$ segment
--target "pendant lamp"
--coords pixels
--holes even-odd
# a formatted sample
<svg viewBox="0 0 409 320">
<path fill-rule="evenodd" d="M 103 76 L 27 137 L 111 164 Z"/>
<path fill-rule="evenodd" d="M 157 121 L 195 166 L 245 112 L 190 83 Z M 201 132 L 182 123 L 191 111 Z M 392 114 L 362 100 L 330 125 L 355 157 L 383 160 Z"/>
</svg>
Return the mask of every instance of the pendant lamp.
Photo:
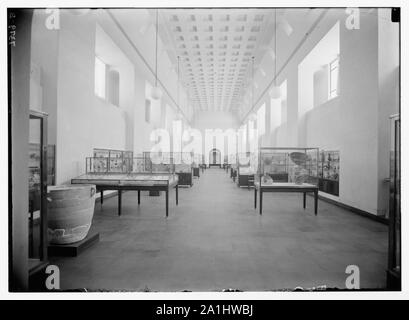
<svg viewBox="0 0 409 320">
<path fill-rule="evenodd" d="M 152 89 L 151 94 L 152 99 L 157 100 L 161 99 L 162 95 L 162 91 L 158 85 L 158 9 L 156 9 L 156 36 L 155 41 L 156 39 L 155 48 L 155 85 Z"/>
<path fill-rule="evenodd" d="M 274 24 L 275 22 L 274 39 L 274 50 L 275 54 L 274 65 L 274 81 L 270 91 L 270 97 L 273 99 L 279 99 L 281 96 L 281 90 L 279 86 L 278 87 L 276 82 L 277 72 L 277 9 L 275 9 L 275 17 Z"/>
</svg>

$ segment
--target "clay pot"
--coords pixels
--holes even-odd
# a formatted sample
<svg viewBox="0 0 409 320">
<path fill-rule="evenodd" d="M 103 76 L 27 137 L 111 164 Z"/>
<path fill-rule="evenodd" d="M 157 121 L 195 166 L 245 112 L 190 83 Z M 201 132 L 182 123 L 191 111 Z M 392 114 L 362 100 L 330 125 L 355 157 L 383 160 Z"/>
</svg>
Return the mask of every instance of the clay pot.
<svg viewBox="0 0 409 320">
<path fill-rule="evenodd" d="M 292 161 L 294 163 L 299 166 L 304 166 L 306 162 L 309 158 L 307 154 L 306 153 L 298 152 L 291 152 L 290 154 L 290 158 Z"/>
<path fill-rule="evenodd" d="M 52 186 L 48 187 L 47 197 L 48 203 L 48 238 L 51 244 L 68 244 L 77 242 L 82 240 L 86 237 L 91 226 L 93 217 L 96 193 L 96 185 L 63 185 L 61 186 Z"/>
</svg>

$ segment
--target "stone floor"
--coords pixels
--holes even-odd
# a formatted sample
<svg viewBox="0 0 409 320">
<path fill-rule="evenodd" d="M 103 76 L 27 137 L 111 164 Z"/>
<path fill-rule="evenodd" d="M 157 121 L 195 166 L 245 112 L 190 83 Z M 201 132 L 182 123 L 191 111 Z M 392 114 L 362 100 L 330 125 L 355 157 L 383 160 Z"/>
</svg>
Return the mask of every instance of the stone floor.
<svg viewBox="0 0 409 320">
<path fill-rule="evenodd" d="M 381 288 L 385 286 L 385 271 L 387 263 L 387 226 L 319 200 L 318 216 L 313 215 L 313 197 L 307 197 L 307 210 L 302 210 L 302 194 L 265 194 L 264 199 L 264 209 L 262 217 L 253 208 L 253 191 L 237 187 L 224 170 L 213 168 L 206 171 L 199 179 L 195 179 L 193 187 L 179 189 L 179 206 L 175 205 L 174 193 L 170 194 L 170 217 L 165 219 L 165 196 L 153 197 L 143 194 L 140 207 L 137 206 L 137 192 L 124 192 L 122 216 L 117 216 L 117 197 L 105 199 L 103 206 L 96 204 L 93 229 L 100 232 L 100 242 L 88 249 L 76 258 L 53 258 L 50 262 L 60 267 L 61 289 L 76 289 L 80 288 L 112 290 L 190 291 L 220 291 L 229 287 L 245 291 L 258 291 L 288 289 L 298 286 L 307 287 L 322 285 L 329 287 L 345 288 L 345 270 L 348 265 L 359 266 L 361 288 Z"/>
</svg>

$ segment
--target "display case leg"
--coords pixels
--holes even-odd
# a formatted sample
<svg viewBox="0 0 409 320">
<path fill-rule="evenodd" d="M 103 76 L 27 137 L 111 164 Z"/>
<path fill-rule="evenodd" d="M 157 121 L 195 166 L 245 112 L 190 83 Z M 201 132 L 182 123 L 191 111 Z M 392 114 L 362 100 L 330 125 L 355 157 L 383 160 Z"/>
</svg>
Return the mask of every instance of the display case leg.
<svg viewBox="0 0 409 320">
<path fill-rule="evenodd" d="M 314 207 L 315 215 L 317 215 L 318 203 L 318 191 L 315 191 L 314 194 Z"/>
<path fill-rule="evenodd" d="M 176 205 L 178 205 L 178 185 L 176 185 L 175 189 L 176 187 Z"/>
<path fill-rule="evenodd" d="M 120 190 L 118 190 L 118 216 L 121 216 L 121 212 L 122 198 L 122 191 Z"/>
<path fill-rule="evenodd" d="M 254 207 L 256 210 L 257 206 L 257 188 L 255 188 L 254 191 Z"/>
<path fill-rule="evenodd" d="M 262 203 L 263 199 L 263 193 L 261 189 L 260 188 L 259 195 L 260 196 L 259 203 L 260 215 L 262 215 L 262 209 L 263 201 Z"/>
<path fill-rule="evenodd" d="M 103 194 L 103 190 L 101 190 L 100 193 L 100 198 L 101 206 L 103 203 L 103 199 L 104 201 Z"/>
<path fill-rule="evenodd" d="M 306 207 L 306 192 L 304 192 L 303 195 L 303 209 L 307 208 Z"/>
<path fill-rule="evenodd" d="M 140 205 L 140 190 L 138 190 L 138 205 Z"/>
<path fill-rule="evenodd" d="M 165 193 L 166 203 L 166 217 L 168 217 L 168 212 L 169 196 L 169 189 L 167 189 Z"/>
</svg>

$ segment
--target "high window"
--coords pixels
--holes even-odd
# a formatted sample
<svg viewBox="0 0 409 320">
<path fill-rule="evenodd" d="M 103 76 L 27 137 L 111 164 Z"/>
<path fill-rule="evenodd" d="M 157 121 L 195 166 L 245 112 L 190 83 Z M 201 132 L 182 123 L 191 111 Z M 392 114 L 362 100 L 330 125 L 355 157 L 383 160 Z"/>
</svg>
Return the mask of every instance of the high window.
<svg viewBox="0 0 409 320">
<path fill-rule="evenodd" d="M 338 57 L 332 61 L 329 65 L 329 99 L 331 99 L 337 96 L 338 94 L 337 90 L 338 84 L 338 79 L 339 63 L 339 59 Z"/>
<path fill-rule="evenodd" d="M 103 99 L 105 99 L 106 95 L 106 71 L 107 67 L 105 63 L 98 57 L 96 55 L 95 60 L 95 95 Z"/>
</svg>

